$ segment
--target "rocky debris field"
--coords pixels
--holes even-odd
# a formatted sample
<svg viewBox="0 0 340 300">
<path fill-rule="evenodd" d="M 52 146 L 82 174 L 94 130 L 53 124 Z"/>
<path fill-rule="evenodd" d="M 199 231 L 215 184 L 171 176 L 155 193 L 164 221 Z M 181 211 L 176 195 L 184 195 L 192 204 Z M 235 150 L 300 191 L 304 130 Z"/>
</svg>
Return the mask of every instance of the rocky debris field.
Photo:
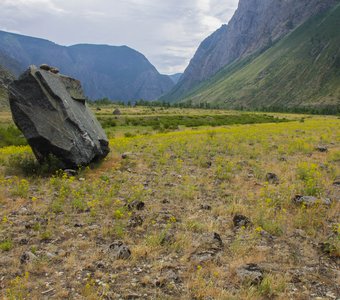
<svg viewBox="0 0 340 300">
<path fill-rule="evenodd" d="M 340 121 L 335 117 L 312 117 L 299 122 L 219 127 L 110 139 L 111 152 L 102 163 L 80 170 L 70 170 L 52 175 L 36 175 L 34 159 L 28 146 L 0 148 L 0 294 L 3 299 L 339 299 L 339 229 Z"/>
</svg>

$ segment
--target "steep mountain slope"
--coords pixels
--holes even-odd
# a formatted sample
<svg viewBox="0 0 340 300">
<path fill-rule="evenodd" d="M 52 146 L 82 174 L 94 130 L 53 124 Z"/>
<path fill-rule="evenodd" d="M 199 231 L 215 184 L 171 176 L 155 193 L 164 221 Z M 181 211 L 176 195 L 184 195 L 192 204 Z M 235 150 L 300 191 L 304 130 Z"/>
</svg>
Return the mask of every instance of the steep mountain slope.
<svg viewBox="0 0 340 300">
<path fill-rule="evenodd" d="M 284 36 L 312 16 L 331 7 L 339 1 L 337 0 L 240 0 L 238 8 L 228 25 L 224 25 L 205 40 L 202 43 L 184 73 L 180 81 L 168 94 L 163 97 L 163 100 L 176 101 L 184 97 L 186 93 L 203 81 L 211 77 L 222 68 L 238 59 L 243 58 L 255 52 L 269 47 L 276 41 Z"/>
<path fill-rule="evenodd" d="M 175 73 L 177 74 L 168 75 L 172 81 L 176 84 L 177 84 L 181 77 L 183 73 Z"/>
<path fill-rule="evenodd" d="M 201 85 L 184 99 L 185 101 L 219 103 L 226 107 L 235 108 L 239 107 L 258 108 L 266 107 L 279 108 L 288 108 L 292 107 L 339 110 L 340 106 L 340 35 L 339 31 L 340 25 L 340 3 L 328 11 L 313 17 L 290 34 L 263 53 L 258 56 L 254 55 L 239 61 L 226 67 L 212 78 Z"/>
<path fill-rule="evenodd" d="M 91 98 L 98 98 L 107 97 L 127 101 L 141 99 L 152 100 L 156 99 L 173 87 L 174 84 L 168 76 L 161 75 L 149 61 L 140 53 L 128 47 L 124 46 L 119 47 L 103 45 L 94 45 L 84 44 L 67 47 L 58 45 L 49 41 L 0 31 L 0 52 L 3 56 L 10 57 L 2 64 L 17 75 L 24 70 L 31 64 L 39 65 L 45 63 L 58 67 L 62 73 L 72 76 L 82 81 L 86 95 Z M 19 69 L 15 62 L 19 64 Z"/>
<path fill-rule="evenodd" d="M 14 78 L 14 76 L 8 71 L 3 67 L 0 64 L 0 109 L 3 109 L 8 108 L 8 94 L 7 89 L 8 85 Z"/>
</svg>

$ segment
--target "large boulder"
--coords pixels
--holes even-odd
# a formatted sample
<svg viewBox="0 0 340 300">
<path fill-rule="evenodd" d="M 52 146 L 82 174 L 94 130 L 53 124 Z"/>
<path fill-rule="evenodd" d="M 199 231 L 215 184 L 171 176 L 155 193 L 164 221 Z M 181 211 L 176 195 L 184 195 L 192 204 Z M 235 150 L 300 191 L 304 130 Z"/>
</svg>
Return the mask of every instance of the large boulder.
<svg viewBox="0 0 340 300">
<path fill-rule="evenodd" d="M 30 66 L 28 70 L 21 75 L 18 80 L 14 81 L 9 87 L 10 95 L 10 105 L 14 122 L 23 133 L 31 147 L 38 161 L 43 163 L 52 154 L 59 159 L 63 168 L 73 168 L 86 165 L 92 162 L 105 157 L 109 152 L 109 143 L 106 135 L 101 126 L 86 105 L 84 95 L 79 81 L 75 79 L 52 72 L 43 68 L 38 69 L 36 66 Z"/>
</svg>

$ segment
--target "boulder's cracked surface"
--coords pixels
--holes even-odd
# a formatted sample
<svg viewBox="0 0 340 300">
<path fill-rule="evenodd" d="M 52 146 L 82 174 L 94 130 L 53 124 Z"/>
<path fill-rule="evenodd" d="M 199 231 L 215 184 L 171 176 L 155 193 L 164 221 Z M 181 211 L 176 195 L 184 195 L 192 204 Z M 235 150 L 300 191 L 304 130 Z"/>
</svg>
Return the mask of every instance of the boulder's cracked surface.
<svg viewBox="0 0 340 300">
<path fill-rule="evenodd" d="M 86 105 L 81 85 L 78 80 L 46 70 L 40 69 L 34 66 L 30 66 L 28 70 L 21 75 L 18 80 L 14 81 L 10 86 L 10 105 L 14 122 L 23 133 L 39 162 L 43 162 L 52 154 L 59 159 L 63 168 L 75 168 L 79 166 L 87 165 L 92 162 L 104 158 L 109 152 L 109 143 L 106 135 L 101 126 Z"/>
</svg>

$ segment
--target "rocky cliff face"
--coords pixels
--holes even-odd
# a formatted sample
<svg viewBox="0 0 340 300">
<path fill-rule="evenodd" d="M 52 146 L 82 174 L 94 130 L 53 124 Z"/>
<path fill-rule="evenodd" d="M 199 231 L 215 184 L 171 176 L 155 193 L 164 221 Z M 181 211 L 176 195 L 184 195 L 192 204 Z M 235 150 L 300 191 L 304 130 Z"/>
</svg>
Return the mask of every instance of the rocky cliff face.
<svg viewBox="0 0 340 300">
<path fill-rule="evenodd" d="M 154 100 L 170 90 L 174 85 L 170 78 L 160 74 L 152 64 L 148 61 L 144 55 L 128 47 L 124 46 L 119 47 L 103 45 L 93 45 L 85 44 L 66 47 L 58 45 L 46 40 L 29 37 L 0 31 L 0 63 L 3 56 L 3 62 L 6 67 L 17 75 L 24 71 L 28 66 L 33 64 L 37 65 L 46 64 L 52 65 L 58 67 L 60 71 L 81 80 L 86 95 L 93 99 L 107 97 L 111 99 L 125 101 L 142 99 L 149 100 Z"/>
<path fill-rule="evenodd" d="M 178 100 L 201 82 L 216 74 L 220 69 L 229 64 L 252 53 L 271 46 L 276 41 L 284 36 L 312 16 L 327 9 L 338 2 L 338 0 L 240 0 L 238 8 L 228 25 L 224 25 L 205 40 L 201 44 L 182 77 L 180 81 L 164 99 L 174 101 Z"/>
</svg>

